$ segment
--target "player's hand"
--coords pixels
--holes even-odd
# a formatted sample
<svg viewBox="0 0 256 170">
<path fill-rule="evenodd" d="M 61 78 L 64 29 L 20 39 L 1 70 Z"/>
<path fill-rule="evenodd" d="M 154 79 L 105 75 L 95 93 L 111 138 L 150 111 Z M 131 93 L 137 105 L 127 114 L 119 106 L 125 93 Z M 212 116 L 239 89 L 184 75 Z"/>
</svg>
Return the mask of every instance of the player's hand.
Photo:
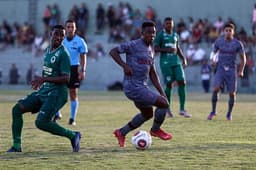
<svg viewBox="0 0 256 170">
<path fill-rule="evenodd" d="M 187 61 L 184 57 L 182 64 L 183 64 L 183 67 L 186 67 L 187 65 Z"/>
<path fill-rule="evenodd" d="M 129 67 L 131 66 L 125 65 L 123 69 L 124 70 L 124 74 L 130 76 L 132 75 L 132 69 Z"/>
<path fill-rule="evenodd" d="M 239 71 L 238 74 L 239 77 L 243 77 L 244 75 L 243 71 Z"/>
<path fill-rule="evenodd" d="M 44 82 L 42 77 L 38 76 L 36 76 L 35 75 L 34 80 L 31 81 L 31 85 L 34 90 L 38 90 L 43 83 Z"/>
<path fill-rule="evenodd" d="M 85 79 L 85 72 L 79 72 L 79 79 L 80 81 Z"/>
</svg>

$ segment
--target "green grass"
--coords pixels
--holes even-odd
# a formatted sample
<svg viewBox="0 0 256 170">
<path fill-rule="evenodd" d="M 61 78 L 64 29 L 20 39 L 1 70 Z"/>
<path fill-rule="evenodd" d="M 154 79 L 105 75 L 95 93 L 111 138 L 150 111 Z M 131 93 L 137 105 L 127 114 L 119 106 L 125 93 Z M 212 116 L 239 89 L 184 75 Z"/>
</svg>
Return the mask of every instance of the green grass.
<svg viewBox="0 0 256 170">
<path fill-rule="evenodd" d="M 218 105 L 218 116 L 213 121 L 207 121 L 206 118 L 210 110 L 210 94 L 193 93 L 188 95 L 187 107 L 188 111 L 194 115 L 191 119 L 181 117 L 177 114 L 178 108 L 178 99 L 175 94 L 173 106 L 175 115 L 174 119 L 166 119 L 163 126 L 164 129 L 172 133 L 173 137 L 172 141 L 163 141 L 154 137 L 152 145 L 148 150 L 142 151 L 138 151 L 132 147 L 130 140 L 133 133 L 127 134 L 127 147 L 123 149 L 119 148 L 117 142 L 112 133 L 114 129 L 120 127 L 130 120 L 133 115 L 138 112 L 131 101 L 127 100 L 122 93 L 94 92 L 80 92 L 80 103 L 77 124 L 75 127 L 67 125 L 69 114 L 69 103 L 61 110 L 64 117 L 59 123 L 68 128 L 81 131 L 83 135 L 81 142 L 81 149 L 79 153 L 72 153 L 69 139 L 57 137 L 41 131 L 35 128 L 34 123 L 36 116 L 29 113 L 24 114 L 23 145 L 23 153 L 6 153 L 6 151 L 11 145 L 11 109 L 17 100 L 30 92 L 28 91 L 0 91 L 0 169 L 46 169 L 57 169 L 64 170 L 83 169 L 87 170 L 94 169 L 98 170 L 107 169 L 153 169 L 208 169 L 256 169 L 256 136 L 255 125 L 256 119 L 255 96 L 251 95 L 242 95 L 238 94 L 237 101 L 233 113 L 233 122 L 226 121 L 225 114 L 227 107 L 228 95 L 222 95 Z M 149 130 L 152 123 L 152 119 L 143 125 L 140 129 Z"/>
</svg>

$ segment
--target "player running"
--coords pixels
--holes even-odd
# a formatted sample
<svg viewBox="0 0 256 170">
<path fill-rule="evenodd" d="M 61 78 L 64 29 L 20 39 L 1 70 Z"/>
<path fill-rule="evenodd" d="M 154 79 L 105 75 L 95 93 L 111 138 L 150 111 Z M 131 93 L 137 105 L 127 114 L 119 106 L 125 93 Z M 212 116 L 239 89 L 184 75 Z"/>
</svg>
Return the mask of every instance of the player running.
<svg viewBox="0 0 256 170">
<path fill-rule="evenodd" d="M 65 30 L 62 25 L 57 25 L 52 28 L 51 34 L 51 44 L 46 50 L 42 72 L 42 77 L 36 75 L 35 78 L 31 83 L 33 89 L 37 90 L 29 95 L 25 98 L 18 101 L 16 105 L 12 109 L 12 126 L 13 146 L 6 152 L 22 152 L 21 140 L 21 136 L 23 125 L 23 114 L 27 112 L 35 113 L 39 112 L 35 122 L 36 127 L 42 130 L 58 136 L 63 136 L 71 140 L 72 147 L 74 152 L 78 152 L 80 147 L 80 140 L 81 136 L 80 132 L 75 132 L 71 130 L 63 128 L 58 123 L 51 121 L 54 117 L 56 112 L 67 102 L 68 92 L 66 84 L 69 82 L 70 66 L 70 62 L 69 55 L 66 50 L 62 44 L 63 38 L 64 40 Z"/>
<path fill-rule="evenodd" d="M 216 111 L 216 106 L 218 99 L 218 93 L 220 89 L 221 86 L 225 83 L 226 86 L 229 93 L 228 110 L 226 116 L 227 120 L 232 120 L 232 111 L 236 97 L 237 83 L 237 78 L 236 57 L 238 53 L 240 56 L 240 65 L 238 73 L 238 76 L 243 77 L 243 73 L 246 61 L 246 57 L 244 49 L 243 44 L 235 38 L 234 37 L 235 31 L 235 27 L 232 23 L 227 23 L 224 27 L 224 36 L 219 37 L 214 44 L 213 55 L 216 55 L 218 52 L 218 63 L 216 66 L 216 72 L 214 82 L 214 88 L 212 96 L 212 110 L 208 116 L 208 120 L 212 120 L 214 116 L 216 116 L 217 112 Z M 212 56 L 211 58 L 216 58 Z"/>
<path fill-rule="evenodd" d="M 160 127 L 165 119 L 165 115 L 169 106 L 168 102 L 160 84 L 158 76 L 155 69 L 154 60 L 154 56 L 153 41 L 155 37 L 156 31 L 155 24 L 149 21 L 142 24 L 142 37 L 136 40 L 131 41 L 121 44 L 117 47 L 113 48 L 110 52 L 110 54 L 117 64 L 121 66 L 124 72 L 124 77 L 123 86 L 124 92 L 127 97 L 134 102 L 135 105 L 140 111 L 131 121 L 121 128 L 114 131 L 114 134 L 118 141 L 120 147 L 125 147 L 125 138 L 126 134 L 142 125 L 146 121 L 153 117 L 153 106 L 156 106 L 155 115 L 152 127 L 150 133 L 151 135 L 159 138 L 165 140 L 169 140 L 172 138 L 171 134 L 164 132 Z M 153 84 L 159 93 L 159 94 L 149 89 L 147 83 L 149 77 Z M 127 54 L 126 55 L 126 62 L 123 61 L 119 55 L 123 53 Z"/>
<path fill-rule="evenodd" d="M 160 66 L 164 79 L 165 85 L 166 83 L 165 93 L 169 102 L 171 107 L 172 98 L 172 94 L 173 82 L 177 83 L 178 87 L 178 92 L 180 104 L 180 110 L 179 114 L 182 116 L 187 117 L 192 117 L 192 115 L 188 113 L 185 109 L 186 93 L 186 84 L 184 71 L 183 66 L 187 66 L 187 61 L 179 45 L 179 38 L 177 33 L 173 31 L 174 26 L 174 22 L 172 18 L 171 17 L 167 17 L 164 21 L 164 29 L 158 33 L 156 37 L 154 42 L 155 46 L 155 50 L 156 52 L 160 52 Z M 168 109 L 167 115 L 168 117 L 172 117 L 174 116 L 171 110 L 171 108 Z"/>
</svg>

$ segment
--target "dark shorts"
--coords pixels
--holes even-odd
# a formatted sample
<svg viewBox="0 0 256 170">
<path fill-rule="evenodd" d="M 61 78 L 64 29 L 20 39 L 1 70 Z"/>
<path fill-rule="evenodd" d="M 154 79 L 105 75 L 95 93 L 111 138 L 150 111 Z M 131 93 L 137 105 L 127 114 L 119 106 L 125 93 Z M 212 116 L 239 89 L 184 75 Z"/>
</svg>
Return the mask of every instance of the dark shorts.
<svg viewBox="0 0 256 170">
<path fill-rule="evenodd" d="M 37 92 L 33 92 L 25 98 L 18 101 L 18 103 L 22 105 L 25 109 L 26 112 L 30 112 L 35 113 L 39 112 L 38 117 L 37 115 L 37 120 L 42 120 L 51 121 L 52 119 L 55 115 L 58 110 L 62 108 L 67 101 L 67 94 L 65 94 L 65 97 L 55 96 L 50 96 L 44 97 L 40 96 Z"/>
<path fill-rule="evenodd" d="M 161 64 L 161 70 L 165 84 L 169 83 L 173 83 L 175 81 L 184 81 L 185 79 L 185 75 L 184 70 L 182 66 L 182 65 L 171 66 L 167 65 Z"/>
<path fill-rule="evenodd" d="M 236 92 L 237 88 L 237 77 L 235 69 L 229 70 L 230 71 L 226 71 L 223 69 L 218 69 L 215 75 L 214 80 L 214 87 L 221 87 L 224 82 L 227 88 L 227 91 L 231 93 Z"/>
<path fill-rule="evenodd" d="M 70 82 L 68 84 L 68 88 L 78 88 L 80 87 L 79 72 L 79 66 L 77 65 L 73 65 L 75 66 L 71 66 Z"/>
<path fill-rule="evenodd" d="M 143 87 L 136 87 L 132 88 L 124 89 L 125 94 L 130 100 L 134 101 L 134 103 L 137 108 L 141 108 L 152 107 L 155 103 L 157 99 L 159 96 L 159 94 L 153 91 L 146 86 L 141 86 Z"/>
</svg>

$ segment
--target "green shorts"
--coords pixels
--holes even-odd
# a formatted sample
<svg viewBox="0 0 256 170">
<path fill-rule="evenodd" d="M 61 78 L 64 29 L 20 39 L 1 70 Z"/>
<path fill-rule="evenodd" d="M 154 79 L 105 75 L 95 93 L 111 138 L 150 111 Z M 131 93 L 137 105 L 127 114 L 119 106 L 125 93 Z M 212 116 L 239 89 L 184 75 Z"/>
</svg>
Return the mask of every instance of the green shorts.
<svg viewBox="0 0 256 170">
<path fill-rule="evenodd" d="M 175 81 L 184 81 L 185 79 L 185 75 L 184 70 L 182 66 L 183 65 L 178 65 L 172 66 L 161 64 L 161 70 L 164 80 L 165 84 L 169 83 L 173 83 Z"/>
<path fill-rule="evenodd" d="M 67 101 L 67 94 L 65 95 L 64 93 L 63 97 L 59 96 L 51 95 L 53 96 L 40 96 L 37 92 L 33 92 L 25 98 L 19 101 L 19 104 L 23 105 L 23 108 L 24 106 L 26 112 L 30 112 L 35 113 L 39 112 L 38 117 L 37 115 L 37 120 L 40 120 L 51 121 L 52 119 L 55 115 L 58 110 L 62 108 Z"/>
</svg>

